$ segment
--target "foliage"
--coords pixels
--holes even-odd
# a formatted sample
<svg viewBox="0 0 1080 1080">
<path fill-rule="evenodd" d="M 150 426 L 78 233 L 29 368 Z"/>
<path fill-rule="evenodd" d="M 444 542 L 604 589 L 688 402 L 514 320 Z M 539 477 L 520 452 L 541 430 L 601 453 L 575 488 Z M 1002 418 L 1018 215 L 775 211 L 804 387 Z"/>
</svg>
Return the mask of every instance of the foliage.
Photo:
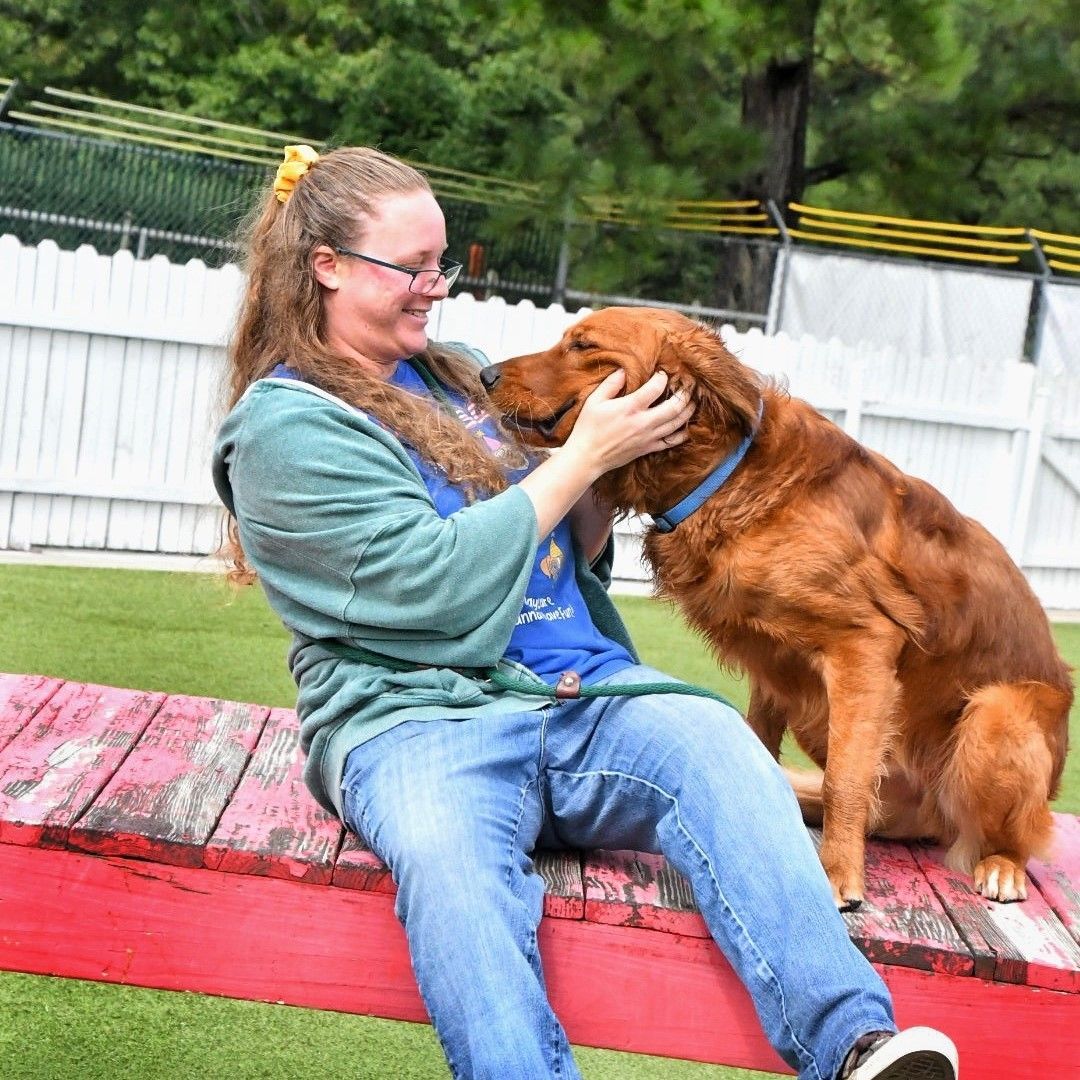
<svg viewBox="0 0 1080 1080">
<path fill-rule="evenodd" d="M 1077 209 L 1077 178 L 1080 174 L 1080 28 L 1075 0 L 997 0 L 991 5 L 978 0 L 956 0 L 955 32 L 964 47 L 946 49 L 953 61 L 940 69 L 941 83 L 912 88 L 906 80 L 884 78 L 875 60 L 876 43 L 837 24 L 824 50 L 819 93 L 826 96 L 815 112 L 813 156 L 823 181 L 811 193 L 823 205 L 982 224 L 1021 224 L 1074 233 L 1080 231 Z"/>
<path fill-rule="evenodd" d="M 954 221 L 1032 225 L 1078 233 L 1076 178 L 1080 171 L 1080 29 L 1075 0 L 600 0 L 588 6 L 556 0 L 252 0 L 236 5 L 132 5 L 120 0 L 51 0 L 33 5 L 0 0 L 0 45 L 8 71 L 32 87 L 55 85 L 333 143 L 371 143 L 418 160 L 537 184 L 535 212 L 560 218 L 597 196 L 618 196 L 645 231 L 618 239 L 602 228 L 575 230 L 577 288 L 698 291 L 693 267 L 673 273 L 656 225 L 670 200 L 760 196 Z"/>
</svg>

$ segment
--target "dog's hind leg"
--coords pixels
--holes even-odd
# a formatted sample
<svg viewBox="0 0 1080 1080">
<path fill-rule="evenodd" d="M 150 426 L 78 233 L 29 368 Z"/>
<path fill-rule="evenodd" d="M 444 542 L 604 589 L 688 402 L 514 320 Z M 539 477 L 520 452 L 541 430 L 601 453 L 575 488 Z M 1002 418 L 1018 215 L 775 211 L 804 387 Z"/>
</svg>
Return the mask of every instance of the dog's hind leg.
<svg viewBox="0 0 1080 1080">
<path fill-rule="evenodd" d="M 879 781 L 870 810 L 867 834 L 881 839 L 939 841 L 942 830 L 939 817 L 935 812 L 937 801 L 916 783 L 909 775 L 894 764 Z M 823 785 L 824 775 L 821 771 L 798 769 L 784 766 L 783 771 L 796 796 L 805 824 L 814 827 L 821 827 L 824 815 Z"/>
<path fill-rule="evenodd" d="M 1069 701 L 1068 692 L 1038 681 L 985 686 L 970 697 L 953 734 L 952 753 L 942 773 L 938 793 L 939 804 L 956 829 L 957 838 L 948 852 L 947 862 L 952 868 L 972 873 L 977 890 L 986 898 L 1005 901 L 1026 899 L 1026 863 L 1031 856 L 1045 853 L 1052 838 L 1053 822 L 1048 803 L 1054 793 L 1064 759 Z"/>
</svg>

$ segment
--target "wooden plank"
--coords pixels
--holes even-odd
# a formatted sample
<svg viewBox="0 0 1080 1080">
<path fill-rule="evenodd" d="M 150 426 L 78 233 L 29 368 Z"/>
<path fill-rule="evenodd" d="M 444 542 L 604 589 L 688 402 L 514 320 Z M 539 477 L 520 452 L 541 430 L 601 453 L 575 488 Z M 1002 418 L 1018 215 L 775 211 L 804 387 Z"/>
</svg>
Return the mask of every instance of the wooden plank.
<svg viewBox="0 0 1080 1080">
<path fill-rule="evenodd" d="M 425 1013 L 413 982 L 404 937 L 386 894 L 81 854 L 0 844 L 0 968 L 231 996 L 420 1021 Z M 783 1072 L 761 1034 L 749 998 L 710 941 L 652 930 L 550 918 L 541 925 L 540 942 L 551 999 L 573 1042 Z M 949 1032 L 960 1046 L 964 1080 L 1075 1080 L 1080 1059 L 1080 995 L 878 964 L 893 995 L 900 1025 L 929 1024 Z"/>
<path fill-rule="evenodd" d="M 585 902 L 582 869 L 582 856 L 576 852 L 540 850 L 534 853 L 533 858 L 535 868 L 545 882 L 545 891 L 543 909 L 544 916 L 552 918 L 583 919 L 585 910 Z"/>
<path fill-rule="evenodd" d="M 1080 1068 L 1080 996 L 1031 987 L 919 971 L 901 967 L 877 967 L 893 997 L 898 1024 L 903 1028 L 922 1024 L 947 1032 L 958 1046 L 962 1080 L 1079 1080 Z"/>
<path fill-rule="evenodd" d="M 341 888 L 392 895 L 396 894 L 396 888 L 389 869 L 358 835 L 349 830 L 346 834 L 334 868 L 333 884 Z"/>
<path fill-rule="evenodd" d="M 37 838 L 62 839 L 62 824 L 90 806 L 68 834 L 71 845 L 197 867 L 210 833 L 223 862 L 255 851 L 254 835 L 271 833 L 275 822 L 302 820 L 287 798 L 297 792 L 298 762 L 282 732 L 296 733 L 289 710 L 278 710 L 262 732 L 267 710 L 253 705 L 169 697 L 138 740 L 116 711 L 138 713 L 137 692 L 56 682 L 50 696 L 39 677 L 0 676 L 0 692 L 9 701 L 38 703 L 0 757 L 0 788 L 16 811 L 0 806 L 0 825 L 15 842 L 0 843 L 0 967 L 47 971 L 22 962 L 68 964 L 101 944 L 97 936 L 124 938 L 131 915 L 135 944 L 115 945 L 115 972 L 98 958 L 88 962 L 88 976 L 251 997 L 262 977 L 219 943 L 217 925 L 198 938 L 205 918 L 232 919 L 234 932 L 250 907 L 254 928 L 250 955 L 265 955 L 268 926 L 288 936 L 300 920 L 357 916 L 367 933 L 400 934 L 391 910 L 393 886 L 385 867 L 368 851 L 369 888 L 347 883 L 349 861 L 342 852 L 330 889 L 290 875 L 272 881 L 257 869 L 228 874 L 25 847 L 34 828 L 45 823 Z M 1033 885 L 1028 902 L 1006 905 L 981 900 L 962 876 L 951 882 L 937 851 L 875 843 L 868 846 L 868 904 L 848 920 L 893 987 L 901 1023 L 934 1022 L 958 1039 L 968 1077 L 1062 1077 L 1080 1060 L 1080 951 L 1051 900 Z M 549 988 L 577 1041 L 760 1068 L 777 1068 L 777 1060 L 762 1040 L 748 1000 L 705 932 L 685 882 L 658 857 L 616 852 L 601 875 L 602 854 L 585 869 L 589 895 L 583 890 L 579 855 L 540 852 L 535 860 L 547 883 L 546 920 L 541 930 Z M 1075 839 L 1080 819 L 1059 815 L 1063 841 L 1054 862 L 1033 866 L 1032 881 L 1075 890 Z M 358 994 L 378 1013 L 416 999 L 405 956 L 405 987 L 380 971 L 364 973 Z M 988 957 L 1000 985 L 958 976 L 952 968 L 962 953 L 939 923 L 946 911 L 968 941 L 980 941 L 973 958 Z M 318 983 L 309 1004 L 348 1009 L 354 987 L 347 980 L 335 990 Z M 83 888 L 101 884 L 100 926 L 84 923 Z M 89 751 L 113 761 L 135 746 L 95 800 L 101 774 Z M 181 982 L 128 980 L 138 950 L 149 957 L 149 976 Z M 20 813 L 26 797 L 61 817 L 39 822 Z M 222 974 L 213 960 L 188 955 L 206 949 L 221 951 L 221 965 L 240 965 Z M 367 898 L 359 908 L 336 908 L 341 895 Z M 927 890 L 921 874 L 945 900 L 940 912 Z M 326 926 L 304 928 L 317 949 Z M 399 964 L 400 954 L 379 952 L 378 963 Z M 924 959 L 928 974 L 901 966 Z M 282 816 L 261 812 L 266 803 L 282 806 Z M 220 884 L 225 878 L 240 883 L 240 893 Z M 150 709 L 163 695 L 143 695 Z M 269 1000 L 292 1000 L 278 991 Z M 47 868 L 45 880 L 30 868 Z"/>
<path fill-rule="evenodd" d="M 989 972 L 989 950 L 976 955 L 958 931 L 921 870 L 911 849 L 899 843 L 871 840 L 866 846 L 865 874 L 866 886 L 865 902 L 858 910 L 842 913 L 850 938 L 871 961 L 957 975 L 971 975 L 979 962 L 979 971 Z"/>
<path fill-rule="evenodd" d="M 534 855 L 534 866 L 545 882 L 543 913 L 549 917 L 579 919 L 584 917 L 585 905 L 580 856 L 576 853 L 539 850 Z M 333 883 L 337 887 L 395 895 L 396 887 L 389 869 L 359 836 L 348 830 L 338 857 L 334 872 Z"/>
<path fill-rule="evenodd" d="M 246 770 L 204 851 L 204 866 L 227 872 L 289 878 L 325 884 L 332 880 L 335 859 L 343 837 L 343 826 L 313 800 L 302 780 L 303 757 L 299 747 L 298 724 L 294 710 L 273 709 Z"/>
<path fill-rule="evenodd" d="M 66 851 L 0 846 L 0 969 L 210 994 L 421 1021 L 427 1019 L 411 970 L 405 937 L 388 896 L 306 883 Z"/>
<path fill-rule="evenodd" d="M 29 675 L 0 673 L 0 754 L 64 684 L 63 680 L 37 675 Z"/>
<path fill-rule="evenodd" d="M 843 913 L 852 940 L 870 960 L 962 975 L 975 971 L 975 959 L 919 869 L 911 852 L 899 843 L 872 842 L 867 845 L 867 899 L 860 911 Z M 701 938 L 710 936 L 695 903 L 689 883 L 669 866 L 663 856 L 630 852 L 595 852 L 588 854 L 585 867 L 586 919 L 600 923 L 647 928 Z M 812 832 L 816 843 L 821 834 Z"/>
<path fill-rule="evenodd" d="M 1029 865 L 1029 873 L 1050 906 L 1076 942 L 1080 944 L 1080 817 L 1059 813 L 1054 815 L 1056 827 L 1055 846 L 1049 861 L 1033 860 Z"/>
<path fill-rule="evenodd" d="M 73 823 L 113 775 L 165 699 L 164 694 L 69 683 L 49 702 L 47 722 L 29 724 L 10 742 L 0 758 L 0 842 L 28 845 L 63 846 Z"/>
<path fill-rule="evenodd" d="M 1028 898 L 1022 902 L 1002 903 L 985 899 L 976 892 L 969 875 L 950 870 L 944 864 L 942 850 L 937 848 L 915 848 L 918 862 L 953 920 L 969 942 L 981 938 L 993 952 L 995 959 L 993 977 L 996 981 L 1080 993 L 1080 949 L 1033 882 L 1029 882 Z"/>
<path fill-rule="evenodd" d="M 172 865 L 202 866 L 204 849 L 235 788 L 270 711 L 266 707 L 202 698 L 174 696 L 166 700 L 127 759 L 68 836 L 68 845 L 85 851 L 150 858 Z"/>
<path fill-rule="evenodd" d="M 790 1072 L 764 1042 L 746 993 L 711 942 L 643 929 L 551 920 L 542 927 L 541 942 L 549 988 L 571 1039 L 581 1044 L 780 1072 Z M 959 1045 L 964 1080 L 1077 1080 L 1080 1055 L 1080 996 L 889 965 L 874 965 L 889 986 L 901 1026 L 928 1025 L 947 1031 Z"/>
<path fill-rule="evenodd" d="M 540 943 L 549 995 L 572 1043 L 786 1073 L 791 1072 L 765 1041 L 752 1002 L 726 959 L 711 940 L 644 928 L 565 920 L 547 920 L 541 926 Z"/>
<path fill-rule="evenodd" d="M 689 882 L 671 866 L 663 856 L 631 851 L 597 851 L 586 854 L 584 870 L 585 900 L 585 919 L 599 924 L 645 928 L 697 938 L 709 938 L 709 932 L 694 900 Z"/>
</svg>

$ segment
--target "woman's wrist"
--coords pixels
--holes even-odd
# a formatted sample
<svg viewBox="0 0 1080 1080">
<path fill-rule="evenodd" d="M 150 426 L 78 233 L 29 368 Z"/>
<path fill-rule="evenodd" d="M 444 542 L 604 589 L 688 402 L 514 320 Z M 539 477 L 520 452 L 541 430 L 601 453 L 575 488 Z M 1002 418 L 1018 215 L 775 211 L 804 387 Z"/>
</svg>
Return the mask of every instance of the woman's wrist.
<svg viewBox="0 0 1080 1080">
<path fill-rule="evenodd" d="M 568 448 L 564 448 L 544 461 L 518 483 L 533 504 L 536 513 L 540 535 L 546 535 L 569 513 L 601 474 L 601 470 L 584 456 Z"/>
</svg>

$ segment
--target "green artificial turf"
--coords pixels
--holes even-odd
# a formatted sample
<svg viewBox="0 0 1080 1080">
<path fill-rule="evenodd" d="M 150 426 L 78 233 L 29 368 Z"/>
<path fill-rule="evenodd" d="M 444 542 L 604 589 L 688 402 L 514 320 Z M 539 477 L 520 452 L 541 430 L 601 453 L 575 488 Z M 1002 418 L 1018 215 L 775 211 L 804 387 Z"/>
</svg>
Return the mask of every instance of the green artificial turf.
<svg viewBox="0 0 1080 1080">
<path fill-rule="evenodd" d="M 309 1080 L 326 1077 L 362 1080 L 448 1080 L 449 1074 L 432 1028 L 427 1025 L 215 997 L 10 973 L 0 973 L 0 1075 L 6 1080 Z M 586 1080 L 768 1080 L 770 1074 L 578 1047 L 574 1052 Z"/>
<path fill-rule="evenodd" d="M 211 574 L 0 565 L 0 610 L 5 614 L 0 630 L 0 670 L 54 675 L 77 681 L 216 697 L 290 707 L 295 703 L 295 688 L 284 662 L 289 639 L 257 587 L 234 592 L 222 578 Z"/>
<path fill-rule="evenodd" d="M 0 972 L 0 1076 L 7 1080 L 65 1080 L 69 1077 L 152 1080 L 283 1080 L 324 1075 L 401 1080 L 444 1080 L 449 1075 L 429 1026 L 204 996 Z M 292 707 L 295 691 L 285 668 L 286 637 L 257 588 L 234 594 L 220 579 L 202 574 L 0 565 L 0 670 L 53 675 L 73 680 Z M 746 684 L 718 668 L 701 643 L 667 607 L 648 598 L 624 597 L 617 599 L 645 662 L 746 704 Z M 576 1050 L 585 1080 L 754 1080 L 767 1074 L 590 1049 Z M 1069 762 L 1057 808 L 1080 813 L 1080 767 L 1075 758 Z M 1056 625 L 1057 641 L 1070 664 L 1080 666 L 1080 625 Z M 1070 719 L 1074 745 L 1080 726 L 1079 706 Z"/>
</svg>

